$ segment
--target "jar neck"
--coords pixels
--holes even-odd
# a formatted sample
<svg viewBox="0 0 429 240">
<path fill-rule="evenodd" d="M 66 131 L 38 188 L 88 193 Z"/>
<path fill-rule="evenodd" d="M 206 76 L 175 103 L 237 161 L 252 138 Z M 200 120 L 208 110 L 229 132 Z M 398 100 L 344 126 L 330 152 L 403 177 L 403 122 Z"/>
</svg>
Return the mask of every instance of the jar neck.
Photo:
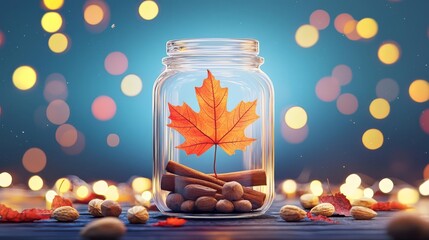
<svg viewBox="0 0 429 240">
<path fill-rule="evenodd" d="M 174 40 L 167 42 L 167 57 L 163 59 L 163 63 L 168 69 L 189 68 L 253 68 L 258 69 L 263 63 L 263 58 L 258 56 L 259 50 L 259 44 L 257 40 L 249 39 L 223 39 L 196 39 Z"/>
</svg>

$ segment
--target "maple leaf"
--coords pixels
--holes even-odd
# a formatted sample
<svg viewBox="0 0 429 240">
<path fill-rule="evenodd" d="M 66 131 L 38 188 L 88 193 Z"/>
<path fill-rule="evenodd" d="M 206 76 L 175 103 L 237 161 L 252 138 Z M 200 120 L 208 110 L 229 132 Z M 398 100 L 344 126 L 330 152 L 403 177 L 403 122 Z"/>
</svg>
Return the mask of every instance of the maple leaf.
<svg viewBox="0 0 429 240">
<path fill-rule="evenodd" d="M 163 221 L 159 221 L 151 226 L 168 227 L 178 227 L 183 226 L 186 222 L 186 220 L 184 219 L 174 217 L 170 217 Z"/>
<path fill-rule="evenodd" d="M 351 207 L 352 207 L 349 200 L 348 200 L 344 194 L 340 193 L 337 193 L 333 195 L 329 195 L 321 196 L 319 198 L 320 202 L 325 203 L 331 203 L 335 208 L 335 213 L 346 216 L 351 216 L 350 211 Z"/>
<path fill-rule="evenodd" d="M 170 114 L 169 118 L 172 122 L 167 126 L 176 130 L 185 138 L 185 142 L 176 147 L 183 150 L 188 154 L 195 154 L 199 156 L 215 145 L 214 160 L 214 171 L 216 176 L 216 171 L 215 167 L 217 146 L 221 147 L 228 155 L 234 154 L 236 150 L 243 150 L 256 139 L 245 137 L 244 130 L 259 117 L 256 113 L 256 106 L 257 100 L 250 102 L 241 101 L 231 112 L 227 111 L 228 88 L 222 88 L 219 81 L 207 70 L 208 76 L 203 82 L 202 87 L 195 87 L 196 97 L 199 105 L 200 111 L 196 112 L 186 103 L 180 106 L 175 106 L 168 103 Z"/>
<path fill-rule="evenodd" d="M 0 204 L 0 222 L 32 222 L 37 220 L 48 219 L 51 217 L 52 210 L 40 209 L 33 208 L 31 209 L 26 209 L 24 210 L 20 213 L 17 211 L 10 208 L 3 204 Z"/>
<path fill-rule="evenodd" d="M 330 218 L 323 215 L 313 215 L 312 213 L 308 212 L 307 213 L 307 218 L 308 216 L 309 220 L 314 221 L 318 221 L 330 223 L 334 224 L 338 223 L 338 222 L 331 219 Z"/>
<path fill-rule="evenodd" d="M 401 203 L 394 201 L 390 201 L 392 202 L 378 202 L 372 205 L 371 208 L 372 210 L 377 211 L 386 211 L 399 210 L 403 210 L 408 209 L 408 206 Z"/>
<path fill-rule="evenodd" d="M 58 195 L 56 195 L 53 200 L 51 205 L 51 209 L 54 210 L 57 208 L 64 206 L 71 206 L 72 208 L 72 204 L 71 200 L 62 197 Z"/>
</svg>

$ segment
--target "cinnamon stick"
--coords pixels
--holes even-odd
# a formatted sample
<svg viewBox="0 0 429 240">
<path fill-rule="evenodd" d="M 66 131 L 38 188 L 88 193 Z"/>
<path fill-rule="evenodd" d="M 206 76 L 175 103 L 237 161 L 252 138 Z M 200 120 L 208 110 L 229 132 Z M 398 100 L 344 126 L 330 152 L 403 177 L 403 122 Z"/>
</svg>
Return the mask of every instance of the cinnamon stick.
<svg viewBox="0 0 429 240">
<path fill-rule="evenodd" d="M 191 168 L 186 166 L 170 160 L 167 164 L 166 169 L 168 172 L 176 174 L 181 176 L 186 177 L 203 180 L 207 182 L 213 183 L 221 187 L 224 185 L 225 181 L 221 180 L 209 175 Z M 265 193 L 260 192 L 247 187 L 243 187 L 244 193 L 243 198 L 251 202 L 254 208 L 259 208 L 262 206 L 266 196 Z"/>
<path fill-rule="evenodd" d="M 235 181 L 239 182 L 242 186 L 255 186 L 266 185 L 266 173 L 264 170 L 260 169 L 254 169 L 252 170 L 248 170 L 233 172 L 218 174 L 217 173 L 217 178 L 223 181 L 227 182 L 231 181 Z M 209 174 L 214 177 L 215 175 L 213 174 Z"/>
</svg>

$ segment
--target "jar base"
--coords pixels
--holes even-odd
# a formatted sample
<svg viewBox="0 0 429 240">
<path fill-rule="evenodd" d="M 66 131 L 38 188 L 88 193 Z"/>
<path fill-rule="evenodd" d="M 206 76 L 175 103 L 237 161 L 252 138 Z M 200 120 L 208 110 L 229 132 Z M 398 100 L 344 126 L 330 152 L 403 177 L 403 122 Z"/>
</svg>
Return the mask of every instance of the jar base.
<svg viewBox="0 0 429 240">
<path fill-rule="evenodd" d="M 266 211 L 258 210 L 260 211 L 255 211 L 243 213 L 200 213 L 196 214 L 188 213 L 179 213 L 167 211 L 165 212 L 160 212 L 164 215 L 189 219 L 231 219 L 246 218 L 250 218 L 259 216 L 263 215 Z"/>
</svg>

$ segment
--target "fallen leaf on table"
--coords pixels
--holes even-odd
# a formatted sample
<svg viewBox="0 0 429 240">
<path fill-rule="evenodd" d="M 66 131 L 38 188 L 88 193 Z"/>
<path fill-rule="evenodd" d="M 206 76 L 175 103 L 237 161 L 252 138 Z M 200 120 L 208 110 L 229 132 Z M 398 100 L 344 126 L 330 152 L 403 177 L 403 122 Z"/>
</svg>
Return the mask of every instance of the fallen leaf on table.
<svg viewBox="0 0 429 240">
<path fill-rule="evenodd" d="M 0 222 L 32 222 L 37 220 L 48 219 L 51 217 L 52 210 L 40 209 L 33 208 L 31 209 L 26 209 L 24 210 L 20 213 L 17 211 L 10 208 L 3 204 L 0 204 L 0 218 L 1 216 Z"/>
<path fill-rule="evenodd" d="M 51 205 L 51 209 L 54 210 L 57 208 L 64 206 L 68 206 L 72 207 L 72 203 L 71 200 L 62 197 L 58 195 L 56 195 L 53 200 Z"/>
<path fill-rule="evenodd" d="M 341 215 L 347 216 L 351 216 L 350 211 L 351 207 L 352 207 L 349 200 L 348 200 L 344 194 L 340 193 L 335 193 L 337 194 L 321 196 L 320 195 L 319 199 L 321 203 L 331 203 L 335 208 L 335 213 Z"/>
<path fill-rule="evenodd" d="M 184 219 L 174 217 L 170 217 L 163 221 L 159 221 L 151 226 L 168 227 L 178 227 L 183 226 L 186 222 L 186 220 Z"/>
<path fill-rule="evenodd" d="M 408 206 L 398 202 L 394 201 L 386 202 L 378 202 L 372 205 L 372 210 L 377 211 L 385 211 L 400 210 L 404 210 L 409 208 Z"/>
<path fill-rule="evenodd" d="M 324 222 L 331 223 L 335 224 L 339 222 L 333 220 L 328 217 L 321 215 L 313 215 L 309 212 L 307 212 L 307 217 L 312 221 L 320 221 Z"/>
</svg>

